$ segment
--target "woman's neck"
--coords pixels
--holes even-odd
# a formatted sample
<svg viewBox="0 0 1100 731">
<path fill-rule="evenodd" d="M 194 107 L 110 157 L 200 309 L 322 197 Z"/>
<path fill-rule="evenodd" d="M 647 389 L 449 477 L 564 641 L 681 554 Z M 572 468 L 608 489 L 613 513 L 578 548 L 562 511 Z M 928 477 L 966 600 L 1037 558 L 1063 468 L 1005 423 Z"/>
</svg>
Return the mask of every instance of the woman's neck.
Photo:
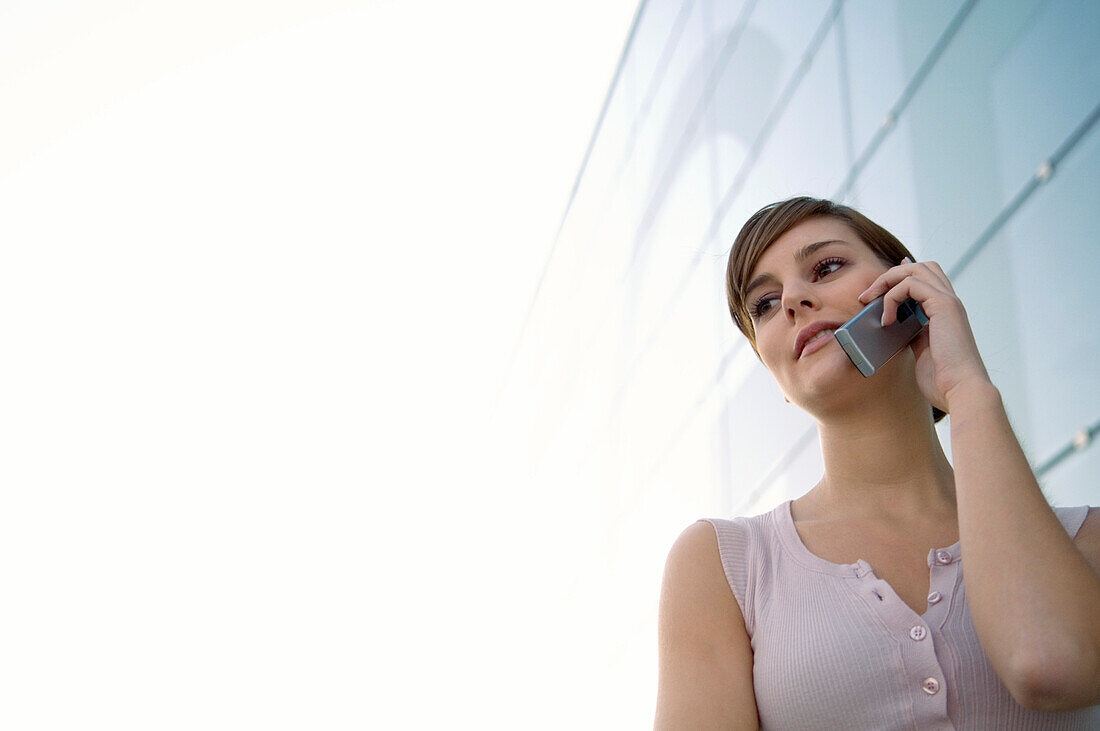
<svg viewBox="0 0 1100 731">
<path fill-rule="evenodd" d="M 819 431 L 826 472 L 809 500 L 819 517 L 892 518 L 903 520 L 906 516 L 947 514 L 954 515 L 955 499 L 953 470 L 943 451 L 926 403 L 919 399 L 893 402 L 879 400 L 875 408 L 864 406 L 856 418 L 819 420 Z"/>
</svg>

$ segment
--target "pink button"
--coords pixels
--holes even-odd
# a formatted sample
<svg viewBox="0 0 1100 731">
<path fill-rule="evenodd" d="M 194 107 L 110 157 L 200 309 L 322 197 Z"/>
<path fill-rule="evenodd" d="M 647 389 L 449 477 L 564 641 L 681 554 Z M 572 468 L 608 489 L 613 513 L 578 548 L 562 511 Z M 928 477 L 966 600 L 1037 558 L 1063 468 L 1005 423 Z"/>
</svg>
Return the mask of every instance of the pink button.
<svg viewBox="0 0 1100 731">
<path fill-rule="evenodd" d="M 909 634 L 911 638 L 915 641 L 920 641 L 924 639 L 927 635 L 927 631 L 925 627 L 919 625 L 911 628 Z"/>
<path fill-rule="evenodd" d="M 937 591 L 933 591 L 928 595 L 927 600 L 930 605 L 933 605 L 937 603 L 942 600 L 942 595 Z"/>
<path fill-rule="evenodd" d="M 951 563 L 953 559 L 952 560 L 951 554 L 944 550 L 936 551 L 936 558 L 937 562 L 943 565 L 947 565 Z"/>
<path fill-rule="evenodd" d="M 923 680 L 922 683 L 922 688 L 927 694 L 932 695 L 936 694 L 941 686 L 935 678 L 930 677 Z"/>
</svg>

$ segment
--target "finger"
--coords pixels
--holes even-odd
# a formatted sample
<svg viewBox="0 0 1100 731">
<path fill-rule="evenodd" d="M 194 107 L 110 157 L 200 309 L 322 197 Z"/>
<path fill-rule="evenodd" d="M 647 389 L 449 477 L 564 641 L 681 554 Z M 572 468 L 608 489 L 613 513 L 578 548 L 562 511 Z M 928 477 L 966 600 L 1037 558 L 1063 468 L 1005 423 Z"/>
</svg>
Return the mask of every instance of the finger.
<svg viewBox="0 0 1100 731">
<path fill-rule="evenodd" d="M 931 272 L 938 279 L 945 289 L 954 293 L 953 286 L 940 264 L 934 261 L 926 262 L 927 267 Z"/>
<path fill-rule="evenodd" d="M 945 290 L 954 294 L 954 290 L 939 264 L 933 261 L 914 263 L 909 257 L 905 257 L 900 264 L 893 267 L 876 279 L 858 298 L 862 302 L 866 303 L 881 295 L 902 280 L 906 276 L 922 273 L 927 281 L 936 283 Z"/>
<path fill-rule="evenodd" d="M 912 261 L 907 257 L 903 259 L 901 264 L 892 267 L 877 278 L 858 298 L 863 303 L 869 302 L 882 294 L 910 274 L 912 270 L 908 268 L 912 266 Z"/>
<path fill-rule="evenodd" d="M 921 356 L 925 350 L 929 347 L 929 332 L 928 328 L 923 328 L 917 336 L 917 337 L 910 341 L 909 346 L 917 357 Z"/>
<path fill-rule="evenodd" d="M 911 275 L 906 277 L 900 282 L 892 287 L 883 297 L 883 313 L 881 323 L 884 328 L 896 321 L 897 309 L 901 302 L 911 298 L 919 303 L 923 303 L 934 297 L 947 294 L 946 292 L 923 279 Z"/>
</svg>

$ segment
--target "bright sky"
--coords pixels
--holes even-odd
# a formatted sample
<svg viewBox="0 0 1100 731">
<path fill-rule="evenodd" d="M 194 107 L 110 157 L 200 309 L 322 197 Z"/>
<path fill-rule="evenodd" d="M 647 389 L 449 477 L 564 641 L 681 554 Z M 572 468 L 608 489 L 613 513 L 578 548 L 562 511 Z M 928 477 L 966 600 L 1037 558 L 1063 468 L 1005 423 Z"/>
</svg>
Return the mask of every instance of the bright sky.
<svg viewBox="0 0 1100 731">
<path fill-rule="evenodd" d="M 144 2 L 8 2 L 0 12 L 0 301 L 3 333 L 1 562 L 3 643 L 1 725 L 12 728 L 577 728 L 599 700 L 570 698 L 564 678 L 601 670 L 548 652 L 554 639 L 590 630 L 555 624 L 569 592 L 567 565 L 552 577 L 525 575 L 524 523 L 545 520 L 551 496 L 508 482 L 509 434 L 486 429 L 487 417 L 638 2 L 359 2 L 332 0 Z"/>
</svg>

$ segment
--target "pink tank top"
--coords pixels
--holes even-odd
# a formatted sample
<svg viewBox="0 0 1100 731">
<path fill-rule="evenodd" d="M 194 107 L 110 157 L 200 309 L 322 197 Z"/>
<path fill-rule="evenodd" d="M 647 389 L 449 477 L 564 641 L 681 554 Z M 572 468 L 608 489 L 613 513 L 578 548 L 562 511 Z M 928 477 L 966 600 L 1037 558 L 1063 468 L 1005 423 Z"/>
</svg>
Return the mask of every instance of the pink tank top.
<svg viewBox="0 0 1100 731">
<path fill-rule="evenodd" d="M 993 670 L 980 645 L 968 611 L 959 543 L 929 552 L 930 590 L 925 613 L 918 615 L 896 595 L 888 583 L 877 578 L 867 561 L 839 566 L 810 553 L 796 533 L 788 500 L 771 512 L 749 518 L 707 519 L 716 532 L 725 575 L 744 617 L 754 656 L 753 679 L 762 729 L 1100 729 L 1100 706 L 1075 711 L 1047 712 L 1029 710 L 1016 703 Z M 1075 536 L 1089 511 L 1087 506 L 1054 509 L 1070 536 Z"/>
</svg>

